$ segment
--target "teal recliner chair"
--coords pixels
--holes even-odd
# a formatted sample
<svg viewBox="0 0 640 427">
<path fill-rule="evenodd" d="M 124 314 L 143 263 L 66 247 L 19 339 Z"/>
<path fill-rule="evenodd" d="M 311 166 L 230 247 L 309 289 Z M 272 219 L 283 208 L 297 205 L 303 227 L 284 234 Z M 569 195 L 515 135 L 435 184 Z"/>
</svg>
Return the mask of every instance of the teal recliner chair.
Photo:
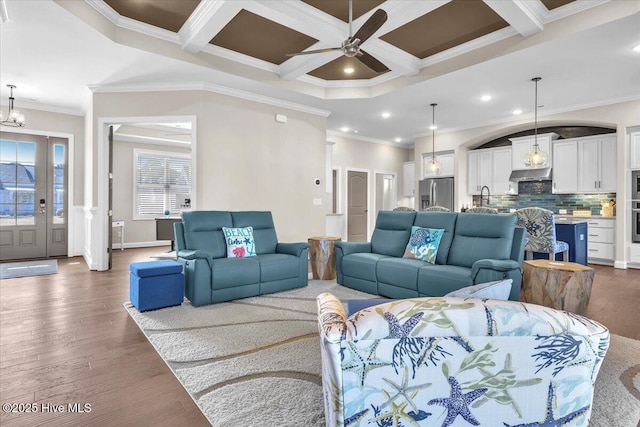
<svg viewBox="0 0 640 427">
<path fill-rule="evenodd" d="M 522 279 L 522 264 L 524 256 L 525 230 L 516 226 L 516 217 L 512 215 L 478 214 L 462 214 L 447 212 L 405 212 L 381 211 L 378 215 L 371 242 L 336 242 L 337 282 L 342 285 L 370 293 L 398 299 L 428 296 L 443 296 L 453 291 L 473 285 L 504 279 L 513 279 L 509 300 L 518 301 Z M 438 248 L 435 265 L 419 260 L 402 258 L 411 234 L 411 226 L 445 229 Z"/>
<path fill-rule="evenodd" d="M 184 266 L 185 282 L 185 295 L 193 305 L 198 306 L 303 287 L 308 284 L 308 243 L 278 243 L 271 212 L 259 211 L 232 212 L 228 211 L 194 211 L 182 213 L 182 221 L 174 224 L 177 259 Z M 247 227 L 252 225 L 257 256 L 242 258 L 227 258 L 227 250 L 222 227 Z"/>
</svg>

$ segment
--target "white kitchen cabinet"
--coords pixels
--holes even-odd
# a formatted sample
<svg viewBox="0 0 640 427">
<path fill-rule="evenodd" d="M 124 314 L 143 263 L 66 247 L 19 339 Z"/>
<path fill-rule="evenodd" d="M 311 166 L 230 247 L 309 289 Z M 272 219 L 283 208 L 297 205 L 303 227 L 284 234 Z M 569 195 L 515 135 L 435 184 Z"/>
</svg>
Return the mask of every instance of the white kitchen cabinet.
<svg viewBox="0 0 640 427">
<path fill-rule="evenodd" d="M 633 169 L 640 170 L 640 132 L 635 132 L 630 134 L 630 168 Z"/>
<path fill-rule="evenodd" d="M 553 156 L 556 160 L 556 166 L 553 170 L 553 176 L 552 191 L 554 194 L 569 193 L 576 193 L 578 190 L 578 162 L 577 164 L 578 142 L 576 139 L 568 139 L 570 140 L 555 141 L 553 144 Z"/>
<path fill-rule="evenodd" d="M 531 149 L 535 140 L 535 136 L 531 135 L 529 136 L 510 138 L 512 145 L 512 161 L 511 166 L 512 170 L 521 170 L 528 169 L 524 163 L 524 158 Z M 553 161 L 553 157 L 551 148 L 552 146 L 552 141 L 559 137 L 557 133 L 549 132 L 551 133 L 538 134 L 537 138 L 538 144 L 541 150 L 547 152 L 549 156 L 548 164 L 544 167 L 552 167 Z"/>
<path fill-rule="evenodd" d="M 611 218 L 588 219 L 588 263 L 596 263 L 613 264 L 615 257 L 615 219 Z"/>
<path fill-rule="evenodd" d="M 415 196 L 415 162 L 404 162 L 403 165 L 403 193 L 404 197 L 411 197 Z"/>
<path fill-rule="evenodd" d="M 492 183 L 489 187 L 492 195 L 515 194 L 518 192 L 517 183 L 508 181 L 512 171 L 510 167 L 512 154 L 511 153 L 511 147 L 506 147 L 493 150 L 492 169 Z"/>
<path fill-rule="evenodd" d="M 492 150 L 476 150 L 468 152 L 468 184 L 467 191 L 468 195 L 479 195 L 481 191 L 482 186 L 486 186 L 490 187 L 492 185 L 493 161 L 493 154 Z"/>
<path fill-rule="evenodd" d="M 581 138 L 578 141 L 578 191 L 590 193 L 597 192 L 616 192 L 616 138 L 615 134 L 606 134 L 606 135 Z"/>
<path fill-rule="evenodd" d="M 454 177 L 454 153 L 440 154 L 436 153 L 435 157 L 437 161 L 441 163 L 441 170 L 440 174 L 436 174 L 430 173 L 428 169 L 428 165 L 432 158 L 432 155 L 426 152 L 423 156 L 423 178 Z"/>
</svg>

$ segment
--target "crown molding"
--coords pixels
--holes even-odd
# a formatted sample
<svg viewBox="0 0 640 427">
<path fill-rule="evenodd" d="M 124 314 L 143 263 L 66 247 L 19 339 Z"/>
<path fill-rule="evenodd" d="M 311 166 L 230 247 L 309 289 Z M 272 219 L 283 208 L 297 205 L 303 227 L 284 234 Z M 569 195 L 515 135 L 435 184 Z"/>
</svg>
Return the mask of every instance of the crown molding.
<svg viewBox="0 0 640 427">
<path fill-rule="evenodd" d="M 177 44 L 180 44 L 180 38 L 178 34 L 171 31 L 154 26 L 122 16 L 102 0 L 85 0 L 86 2 L 104 16 L 116 26 L 130 30 Z"/>
<path fill-rule="evenodd" d="M 87 87 L 94 93 L 144 92 L 183 91 L 191 91 L 202 90 L 229 96 L 278 107 L 315 115 L 323 117 L 328 117 L 332 112 L 309 106 L 279 99 L 265 96 L 242 90 L 223 86 L 206 82 L 179 82 L 177 83 L 148 83 L 117 85 L 91 85 Z"/>
<path fill-rule="evenodd" d="M 594 7 L 602 5 L 609 2 L 611 0 L 583 0 L 579 1 L 574 1 L 565 5 L 552 10 L 548 12 L 548 14 L 544 15 L 543 23 L 548 23 L 565 18 L 571 15 L 579 13 Z"/>
<path fill-rule="evenodd" d="M 413 140 L 405 143 L 397 143 L 385 140 L 369 137 L 354 134 L 346 133 L 339 131 L 329 130 L 329 128 L 326 132 L 328 142 L 336 142 L 331 140 L 331 137 L 350 139 L 356 140 L 364 142 L 372 143 L 390 146 L 397 148 L 410 149 L 413 145 Z"/>
<path fill-rule="evenodd" d="M 371 79 L 349 80 L 325 80 L 307 74 L 299 77 L 297 80 L 302 82 L 312 84 L 324 88 L 342 88 L 346 89 L 353 88 L 371 88 L 402 76 L 401 73 L 391 71 Z"/>
<path fill-rule="evenodd" d="M 14 107 L 18 110 L 26 109 L 31 110 L 41 111 L 53 113 L 63 114 L 77 116 L 84 116 L 85 114 L 84 110 L 68 107 L 63 107 L 49 104 L 41 103 L 35 101 L 19 100 L 19 104 Z M 8 107 L 8 102 L 1 100 L 0 105 L 4 107 Z M 27 121 L 27 127 L 28 125 L 28 117 L 26 117 Z"/>
<path fill-rule="evenodd" d="M 573 112 L 610 105 L 640 100 L 640 92 L 623 97 L 619 97 L 607 99 L 589 103 L 579 104 L 567 107 L 544 111 L 542 113 L 538 110 L 538 118 L 550 116 L 569 112 Z M 520 116 L 507 117 L 486 122 L 476 123 L 464 126 L 447 128 L 440 129 L 440 133 L 448 133 L 496 125 L 521 122 L 534 117 L 534 112 L 518 115 Z M 413 135 L 413 138 L 417 139 L 431 136 L 431 131 Z"/>
<path fill-rule="evenodd" d="M 185 148 L 191 148 L 191 141 L 183 141 L 161 138 L 145 136 L 128 134 L 124 134 L 114 133 L 114 140 L 132 143 L 147 144 L 169 146 Z"/>
</svg>

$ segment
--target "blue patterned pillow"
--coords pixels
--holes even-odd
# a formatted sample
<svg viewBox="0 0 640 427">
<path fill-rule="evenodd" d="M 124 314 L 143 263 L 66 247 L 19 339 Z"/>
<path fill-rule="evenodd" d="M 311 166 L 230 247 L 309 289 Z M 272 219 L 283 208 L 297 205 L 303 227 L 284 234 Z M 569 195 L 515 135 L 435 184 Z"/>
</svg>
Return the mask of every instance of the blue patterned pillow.
<svg viewBox="0 0 640 427">
<path fill-rule="evenodd" d="M 410 238 L 404 253 L 403 258 L 408 258 L 419 259 L 428 263 L 435 264 L 437 252 L 440 242 L 445 230 L 443 229 L 435 229 L 412 226 Z"/>
<path fill-rule="evenodd" d="M 256 255 L 254 238 L 253 233 L 253 227 L 249 226 L 250 227 L 238 228 L 234 228 L 222 227 L 227 247 L 227 258 L 239 257 L 238 258 L 253 256 Z"/>
</svg>

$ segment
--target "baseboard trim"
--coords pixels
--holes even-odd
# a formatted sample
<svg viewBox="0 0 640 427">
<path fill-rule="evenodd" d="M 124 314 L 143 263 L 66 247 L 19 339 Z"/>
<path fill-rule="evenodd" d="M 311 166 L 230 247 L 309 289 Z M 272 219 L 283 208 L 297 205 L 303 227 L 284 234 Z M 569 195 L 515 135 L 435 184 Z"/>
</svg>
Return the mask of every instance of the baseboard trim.
<svg viewBox="0 0 640 427">
<path fill-rule="evenodd" d="M 146 247 L 167 246 L 171 245 L 171 241 L 167 240 L 160 240 L 156 241 L 138 242 L 128 242 L 124 243 L 124 249 L 142 248 Z M 114 250 L 121 249 L 121 243 L 115 243 L 111 246 Z"/>
<path fill-rule="evenodd" d="M 625 261 L 615 261 L 614 264 L 614 268 L 621 269 L 627 269 L 628 267 L 627 262 Z"/>
</svg>

